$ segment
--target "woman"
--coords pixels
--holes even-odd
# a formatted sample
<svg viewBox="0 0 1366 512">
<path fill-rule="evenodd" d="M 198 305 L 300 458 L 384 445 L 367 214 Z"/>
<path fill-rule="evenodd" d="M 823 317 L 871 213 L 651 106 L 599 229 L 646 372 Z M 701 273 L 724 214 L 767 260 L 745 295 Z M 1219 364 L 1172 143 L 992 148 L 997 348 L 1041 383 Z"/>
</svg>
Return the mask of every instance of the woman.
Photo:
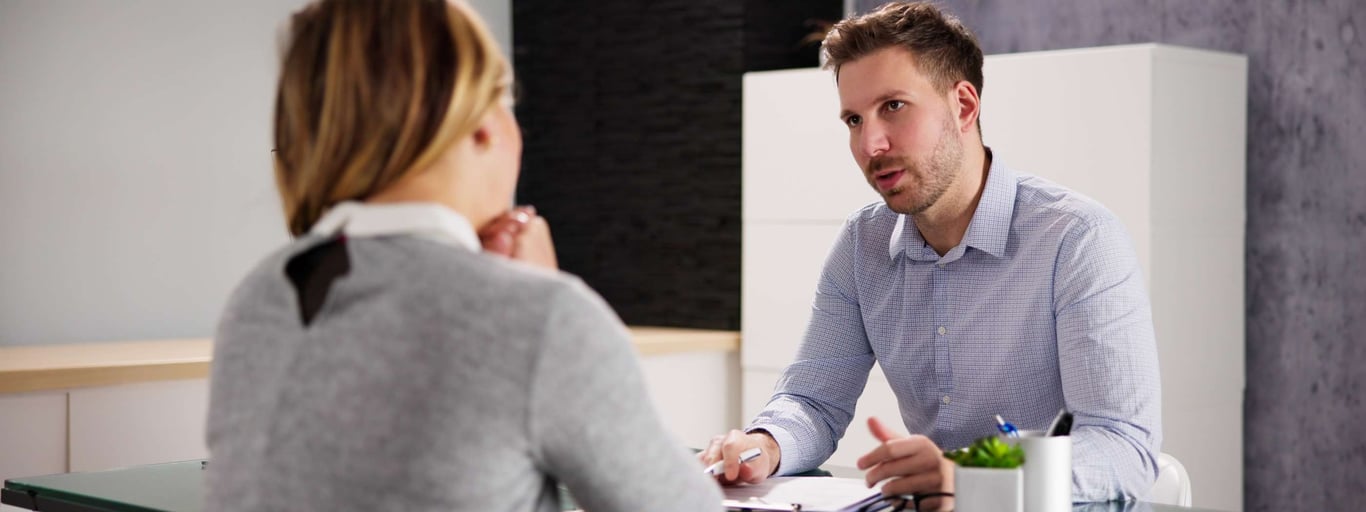
<svg viewBox="0 0 1366 512">
<path fill-rule="evenodd" d="M 557 482 L 564 483 L 587 510 L 712 510 L 721 508 L 719 490 L 660 423 L 646 395 L 627 332 L 603 301 L 573 277 L 557 272 L 547 224 L 530 209 L 511 210 L 521 150 L 520 131 L 509 108 L 507 63 L 474 13 L 465 4 L 426 0 L 372 2 L 322 0 L 294 14 L 286 40 L 275 117 L 276 177 L 289 229 L 298 239 L 257 266 L 234 293 L 217 333 L 208 430 L 211 464 L 207 470 L 208 510 L 559 510 Z"/>
</svg>

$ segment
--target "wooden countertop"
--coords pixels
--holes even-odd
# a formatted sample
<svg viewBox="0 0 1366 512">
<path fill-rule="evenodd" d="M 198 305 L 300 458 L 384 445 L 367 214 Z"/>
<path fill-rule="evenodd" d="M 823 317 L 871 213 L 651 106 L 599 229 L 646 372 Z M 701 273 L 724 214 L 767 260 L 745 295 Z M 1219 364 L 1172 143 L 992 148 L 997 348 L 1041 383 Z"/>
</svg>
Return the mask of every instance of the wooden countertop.
<svg viewBox="0 0 1366 512">
<path fill-rule="evenodd" d="M 706 351 L 738 352 L 740 345 L 740 333 L 735 331 L 725 331 L 653 327 L 630 327 L 631 335 L 639 353 L 644 356 Z"/>
<path fill-rule="evenodd" d="M 213 343 L 207 339 L 166 340 L 0 347 L 0 393 L 13 393 L 208 377 Z M 630 327 L 638 352 L 644 356 L 706 351 L 735 352 L 739 350 L 740 337 L 739 332 L 655 327 Z"/>
</svg>

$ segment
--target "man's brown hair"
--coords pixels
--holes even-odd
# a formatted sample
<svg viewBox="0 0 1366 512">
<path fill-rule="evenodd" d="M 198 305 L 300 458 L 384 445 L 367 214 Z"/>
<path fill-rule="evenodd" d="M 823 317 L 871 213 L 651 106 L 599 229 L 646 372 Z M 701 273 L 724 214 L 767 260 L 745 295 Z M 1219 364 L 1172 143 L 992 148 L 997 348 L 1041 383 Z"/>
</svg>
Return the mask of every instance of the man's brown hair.
<svg viewBox="0 0 1366 512">
<path fill-rule="evenodd" d="M 958 82 L 965 80 L 972 84 L 980 96 L 983 86 L 983 54 L 973 34 L 954 16 L 947 14 L 928 2 L 893 2 L 884 5 L 874 12 L 839 22 L 829 31 L 821 47 L 827 58 L 826 67 L 833 69 L 837 77 L 842 65 L 891 46 L 898 46 L 910 51 L 915 57 L 919 70 L 927 74 L 937 89 L 945 93 Z"/>
</svg>

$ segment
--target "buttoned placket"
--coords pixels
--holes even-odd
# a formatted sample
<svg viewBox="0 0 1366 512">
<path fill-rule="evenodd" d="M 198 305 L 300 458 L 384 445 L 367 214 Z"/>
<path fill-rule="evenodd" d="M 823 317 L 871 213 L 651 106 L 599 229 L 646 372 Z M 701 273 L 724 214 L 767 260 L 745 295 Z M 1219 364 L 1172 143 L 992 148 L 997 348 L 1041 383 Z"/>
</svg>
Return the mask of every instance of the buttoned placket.
<svg viewBox="0 0 1366 512">
<path fill-rule="evenodd" d="M 934 323 L 932 327 L 935 351 L 935 375 L 941 410 L 952 405 L 953 378 L 950 345 L 953 334 L 949 327 L 951 325 L 950 310 L 948 302 L 950 281 L 949 263 L 935 254 L 931 257 L 938 258 L 930 269 L 932 288 L 933 319 Z M 924 249 L 933 255 L 933 251 L 927 244 Z M 941 414 L 939 418 L 946 417 Z"/>
</svg>

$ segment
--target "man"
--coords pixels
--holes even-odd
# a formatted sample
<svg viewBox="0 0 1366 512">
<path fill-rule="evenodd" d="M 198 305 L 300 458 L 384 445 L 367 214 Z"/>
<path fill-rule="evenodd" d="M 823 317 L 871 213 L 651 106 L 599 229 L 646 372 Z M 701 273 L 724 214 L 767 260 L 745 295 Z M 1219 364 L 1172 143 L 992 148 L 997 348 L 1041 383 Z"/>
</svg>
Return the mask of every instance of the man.
<svg viewBox="0 0 1366 512">
<path fill-rule="evenodd" d="M 982 144 L 979 123 L 983 55 L 973 36 L 958 20 L 925 3 L 892 3 L 873 13 L 836 24 L 823 45 L 834 72 L 851 151 L 869 183 L 885 200 L 856 211 L 847 221 L 823 269 L 807 330 L 796 358 L 778 382 L 772 400 L 747 429 L 717 437 L 699 457 L 706 463 L 725 460 L 723 483 L 757 482 L 775 474 L 792 474 L 812 469 L 828 459 L 849 423 L 873 362 L 879 363 L 897 397 L 903 423 L 914 435 L 900 436 L 874 417 L 867 426 L 882 444 L 857 461 L 870 484 L 885 480 L 884 494 L 930 496 L 953 492 L 952 465 L 941 453 L 994 433 L 993 417 L 998 413 L 1023 429 L 1043 429 L 1064 406 L 1076 416 L 1072 431 L 1074 500 L 1091 501 L 1144 497 L 1155 476 L 1160 439 L 1160 386 L 1150 308 L 1136 256 L 1120 221 L 1097 203 L 1054 184 L 1007 168 Z M 763 448 L 761 457 L 741 465 L 737 455 L 753 446 Z M 927 509 L 952 506 L 950 498 L 932 498 L 920 504 Z"/>
</svg>

